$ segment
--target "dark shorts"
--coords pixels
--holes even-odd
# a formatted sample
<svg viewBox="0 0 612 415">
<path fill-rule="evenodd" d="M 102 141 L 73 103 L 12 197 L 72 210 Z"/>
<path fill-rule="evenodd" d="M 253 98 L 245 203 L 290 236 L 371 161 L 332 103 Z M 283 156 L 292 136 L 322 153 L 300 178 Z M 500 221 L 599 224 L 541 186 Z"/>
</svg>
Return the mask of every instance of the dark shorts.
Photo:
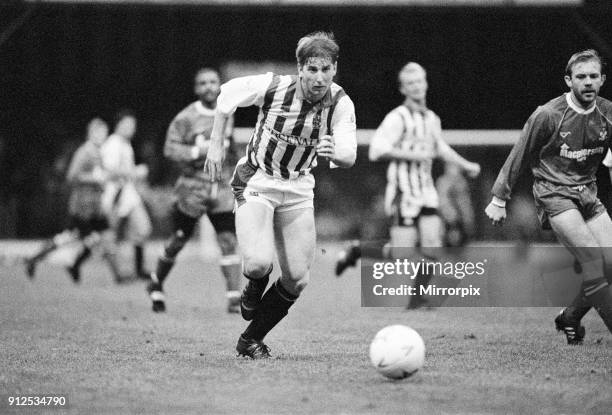
<svg viewBox="0 0 612 415">
<path fill-rule="evenodd" d="M 533 186 L 533 193 L 536 206 L 537 214 L 543 229 L 551 229 L 549 218 L 571 209 L 577 209 L 581 214 L 585 221 L 589 221 L 607 211 L 597 196 L 597 184 L 594 182 L 586 185 L 576 186 L 557 185 L 543 180 L 536 180 Z"/>
<path fill-rule="evenodd" d="M 69 228 L 78 230 L 81 237 L 84 237 L 94 232 L 101 232 L 109 229 L 109 224 L 107 218 L 104 216 L 95 216 L 85 219 L 79 216 L 71 215 L 69 223 Z"/>
<path fill-rule="evenodd" d="M 423 216 L 434 216 L 438 215 L 438 209 L 430 207 L 422 207 L 415 217 L 409 217 L 401 215 L 400 210 L 401 209 L 397 209 L 393 219 L 393 226 L 415 226 L 419 218 Z"/>
<path fill-rule="evenodd" d="M 180 209 L 176 203 L 173 206 L 171 214 L 174 230 L 181 230 L 188 238 L 192 235 L 196 225 L 199 221 L 199 217 L 193 217 L 186 214 Z M 208 213 L 208 216 L 215 230 L 218 234 L 224 232 L 230 232 L 235 234 L 235 225 L 234 214 L 231 212 Z"/>
<path fill-rule="evenodd" d="M 200 218 L 204 213 L 231 211 L 234 206 L 234 199 L 229 184 L 225 181 L 221 181 L 214 184 L 209 180 L 199 177 L 180 176 L 174 187 L 174 191 L 176 198 L 176 202 L 181 210 L 186 214 L 193 217 Z"/>
</svg>

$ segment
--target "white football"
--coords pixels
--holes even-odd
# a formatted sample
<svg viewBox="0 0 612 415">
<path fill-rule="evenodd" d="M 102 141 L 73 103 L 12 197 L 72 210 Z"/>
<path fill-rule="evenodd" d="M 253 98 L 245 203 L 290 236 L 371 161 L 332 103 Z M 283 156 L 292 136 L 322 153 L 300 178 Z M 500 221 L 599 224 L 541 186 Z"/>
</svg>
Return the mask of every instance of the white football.
<svg viewBox="0 0 612 415">
<path fill-rule="evenodd" d="M 415 373 L 423 366 L 425 357 L 425 346 L 422 338 L 416 331 L 409 327 L 402 325 L 391 325 L 380 330 L 376 335 L 371 343 L 369 352 L 371 361 L 379 373 L 391 379 L 403 379 L 409 377 Z"/>
</svg>

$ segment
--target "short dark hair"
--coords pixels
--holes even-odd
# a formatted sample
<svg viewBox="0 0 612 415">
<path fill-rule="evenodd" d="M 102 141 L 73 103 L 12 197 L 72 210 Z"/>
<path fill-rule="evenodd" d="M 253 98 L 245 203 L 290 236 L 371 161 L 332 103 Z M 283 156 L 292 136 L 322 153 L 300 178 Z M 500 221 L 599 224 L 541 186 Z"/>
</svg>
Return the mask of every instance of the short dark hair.
<svg viewBox="0 0 612 415">
<path fill-rule="evenodd" d="M 602 58 L 596 50 L 592 49 L 588 49 L 576 53 L 571 56 L 567 64 L 565 72 L 566 75 L 571 77 L 572 73 L 573 66 L 578 63 L 589 61 L 593 60 L 599 62 L 601 69 L 601 73 L 603 73 L 605 64 Z"/>
<path fill-rule="evenodd" d="M 117 127 L 118 123 L 122 120 L 127 117 L 130 117 L 136 119 L 136 115 L 134 111 L 128 108 L 124 108 L 124 109 L 119 110 L 115 115 L 113 119 L 113 124 L 115 128 Z"/>
<path fill-rule="evenodd" d="M 327 57 L 331 59 L 332 63 L 336 63 L 339 55 L 339 47 L 332 32 L 317 31 L 309 34 L 301 38 L 298 42 L 296 50 L 296 58 L 299 65 L 303 66 L 309 58 L 316 57 Z"/>
</svg>

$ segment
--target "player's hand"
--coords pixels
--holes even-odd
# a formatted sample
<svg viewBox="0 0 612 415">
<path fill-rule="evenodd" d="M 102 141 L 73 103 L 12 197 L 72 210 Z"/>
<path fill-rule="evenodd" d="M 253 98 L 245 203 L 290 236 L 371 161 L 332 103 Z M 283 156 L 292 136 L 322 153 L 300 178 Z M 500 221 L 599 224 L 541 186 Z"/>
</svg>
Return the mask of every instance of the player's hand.
<svg viewBox="0 0 612 415">
<path fill-rule="evenodd" d="M 332 135 L 325 135 L 320 138 L 316 148 L 317 155 L 323 157 L 327 160 L 333 160 L 335 156 L 335 144 Z"/>
<path fill-rule="evenodd" d="M 466 174 L 471 178 L 475 178 L 480 175 L 481 170 L 481 166 L 477 163 L 469 163 L 466 169 Z"/>
<path fill-rule="evenodd" d="M 147 175 L 148 177 L 149 171 L 148 166 L 145 164 L 140 164 L 135 166 L 135 170 L 134 173 L 135 179 L 140 180 L 146 179 Z"/>
<path fill-rule="evenodd" d="M 502 225 L 505 220 L 507 215 L 506 212 L 506 208 L 496 205 L 492 202 L 485 208 L 485 213 L 495 226 Z"/>
<path fill-rule="evenodd" d="M 195 143 L 194 144 L 198 149 L 198 158 L 202 158 L 206 156 L 209 146 L 209 142 L 204 135 L 205 134 L 198 134 L 195 139 Z"/>
<path fill-rule="evenodd" d="M 225 153 L 223 146 L 223 140 L 211 141 L 208 149 L 204 166 L 204 170 L 207 175 L 214 181 L 221 180 L 222 169 Z M 221 143 L 221 146 L 216 145 L 216 142 Z"/>
<path fill-rule="evenodd" d="M 92 180 L 98 183 L 103 183 L 107 180 L 108 174 L 108 173 L 98 166 L 95 166 L 91 174 L 92 176 Z"/>
</svg>

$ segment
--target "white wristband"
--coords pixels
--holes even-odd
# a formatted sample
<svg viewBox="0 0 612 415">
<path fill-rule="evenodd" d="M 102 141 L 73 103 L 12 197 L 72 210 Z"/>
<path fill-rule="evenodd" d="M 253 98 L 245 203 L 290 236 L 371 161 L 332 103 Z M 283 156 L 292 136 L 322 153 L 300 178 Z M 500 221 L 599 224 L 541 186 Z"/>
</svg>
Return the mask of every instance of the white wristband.
<svg viewBox="0 0 612 415">
<path fill-rule="evenodd" d="M 191 156 L 194 160 L 198 158 L 199 158 L 200 154 L 200 150 L 198 146 L 193 146 L 191 149 Z"/>
<path fill-rule="evenodd" d="M 501 199 L 495 196 L 494 195 L 491 201 L 492 204 L 501 208 L 505 208 L 506 206 L 506 200 Z"/>
</svg>

